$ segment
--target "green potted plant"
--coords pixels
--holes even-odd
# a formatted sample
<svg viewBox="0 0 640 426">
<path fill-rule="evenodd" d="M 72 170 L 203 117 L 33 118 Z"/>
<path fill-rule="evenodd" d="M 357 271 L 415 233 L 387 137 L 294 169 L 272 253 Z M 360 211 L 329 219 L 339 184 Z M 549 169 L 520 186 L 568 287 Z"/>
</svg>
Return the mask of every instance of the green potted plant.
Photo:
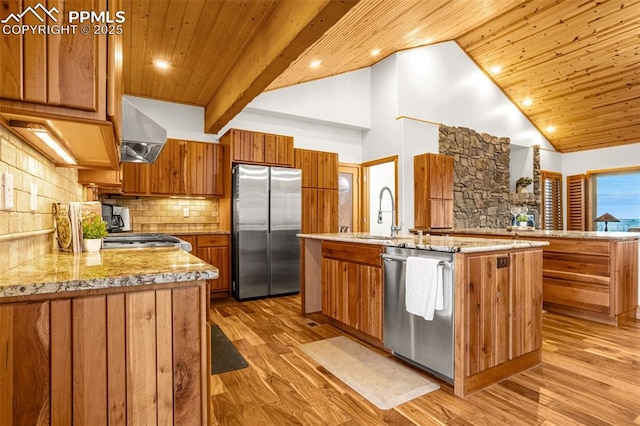
<svg viewBox="0 0 640 426">
<path fill-rule="evenodd" d="M 83 216 L 81 221 L 83 238 L 82 243 L 83 251 L 92 252 L 100 251 L 102 244 L 102 238 L 108 235 L 106 228 L 106 224 L 99 215 L 93 212 L 91 212 Z"/>
<path fill-rule="evenodd" d="M 527 192 L 526 187 L 530 185 L 532 182 L 532 178 L 524 176 L 519 178 L 516 182 L 516 192 Z"/>
<path fill-rule="evenodd" d="M 520 227 L 526 227 L 528 222 L 528 216 L 524 214 L 519 214 L 516 219 L 519 223 Z"/>
</svg>

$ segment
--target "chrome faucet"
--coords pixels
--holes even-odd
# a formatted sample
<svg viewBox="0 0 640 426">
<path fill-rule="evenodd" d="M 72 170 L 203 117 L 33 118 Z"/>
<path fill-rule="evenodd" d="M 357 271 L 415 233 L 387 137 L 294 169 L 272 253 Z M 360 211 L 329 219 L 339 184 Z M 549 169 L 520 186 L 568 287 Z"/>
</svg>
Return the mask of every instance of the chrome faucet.
<svg viewBox="0 0 640 426">
<path fill-rule="evenodd" d="M 397 239 L 398 233 L 402 228 L 402 225 L 398 226 L 396 220 L 396 216 L 395 203 L 393 195 L 389 187 L 385 185 L 381 190 L 379 196 L 380 201 L 379 204 L 379 208 L 377 221 L 378 225 L 383 223 L 382 212 L 382 201 L 385 190 L 389 193 L 391 200 L 391 213 L 392 217 L 391 232 L 390 236 L 395 239 Z"/>
</svg>

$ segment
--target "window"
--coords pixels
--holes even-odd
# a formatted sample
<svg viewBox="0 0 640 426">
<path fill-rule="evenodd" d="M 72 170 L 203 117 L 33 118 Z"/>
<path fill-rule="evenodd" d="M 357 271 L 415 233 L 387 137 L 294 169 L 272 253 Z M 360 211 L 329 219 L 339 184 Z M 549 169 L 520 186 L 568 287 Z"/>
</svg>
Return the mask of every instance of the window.
<svg viewBox="0 0 640 426">
<path fill-rule="evenodd" d="M 592 220 L 606 213 L 615 217 L 620 222 L 607 222 L 608 231 L 626 231 L 630 228 L 640 228 L 640 168 L 632 168 L 614 171 L 596 172 L 590 172 L 593 191 L 593 213 Z M 592 228 L 602 232 L 605 228 L 605 222 L 594 222 Z"/>
<path fill-rule="evenodd" d="M 562 192 L 562 176 L 560 173 L 541 171 L 542 193 L 542 209 L 541 228 L 547 230 L 559 230 L 563 229 Z"/>
</svg>

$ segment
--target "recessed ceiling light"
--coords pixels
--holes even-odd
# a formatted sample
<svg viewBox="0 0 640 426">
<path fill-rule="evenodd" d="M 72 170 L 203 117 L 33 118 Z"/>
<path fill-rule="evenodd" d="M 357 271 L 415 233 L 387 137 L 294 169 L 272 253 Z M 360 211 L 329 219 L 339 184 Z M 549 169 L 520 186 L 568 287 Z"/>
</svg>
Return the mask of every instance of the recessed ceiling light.
<svg viewBox="0 0 640 426">
<path fill-rule="evenodd" d="M 499 74 L 501 71 L 501 67 L 497 66 L 494 66 L 490 68 L 490 72 L 493 74 Z"/>
<path fill-rule="evenodd" d="M 156 67 L 162 69 L 166 69 L 170 68 L 170 66 L 169 62 L 162 60 L 155 60 L 153 63 Z"/>
<path fill-rule="evenodd" d="M 427 44 L 431 44 L 433 42 L 433 38 L 428 38 L 424 40 L 424 43 Z"/>
<path fill-rule="evenodd" d="M 523 105 L 528 106 L 532 105 L 533 101 L 529 98 L 527 98 L 522 101 L 522 103 Z"/>
<path fill-rule="evenodd" d="M 322 62 L 319 60 L 313 60 L 315 61 L 311 62 L 310 67 L 312 68 L 316 68 L 320 66 Z"/>
<path fill-rule="evenodd" d="M 550 132 L 554 132 L 556 130 L 555 126 L 548 126 L 547 128 L 546 126 L 546 131 L 552 133 Z"/>
<path fill-rule="evenodd" d="M 374 49 L 371 51 L 371 55 L 374 56 L 378 56 L 376 55 L 380 54 L 381 50 L 379 49 Z"/>
</svg>

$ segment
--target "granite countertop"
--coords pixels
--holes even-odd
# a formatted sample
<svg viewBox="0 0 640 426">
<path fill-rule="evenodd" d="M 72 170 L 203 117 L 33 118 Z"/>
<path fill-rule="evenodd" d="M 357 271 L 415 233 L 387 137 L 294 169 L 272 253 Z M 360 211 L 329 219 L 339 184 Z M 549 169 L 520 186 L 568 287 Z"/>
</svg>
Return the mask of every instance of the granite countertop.
<svg viewBox="0 0 640 426">
<path fill-rule="evenodd" d="M 539 238 L 556 238 L 579 239 L 610 240 L 631 240 L 640 239 L 640 232 L 614 232 L 592 231 L 575 231 L 553 230 L 521 230 L 513 229 L 513 230 L 489 228 L 457 228 L 448 230 L 444 229 L 436 229 L 432 230 L 428 229 L 415 228 L 410 230 L 410 232 L 416 232 L 421 230 L 425 233 L 432 232 L 454 234 L 467 234 L 492 235 L 510 237 L 518 236 L 518 238 L 526 238 L 527 236 Z"/>
<path fill-rule="evenodd" d="M 169 247 L 167 248 L 133 249 L 116 249 L 104 250 L 94 253 L 79 253 L 53 252 L 8 270 L 0 274 L 0 298 L 108 288 L 146 285 L 175 282 L 214 279 L 218 277 L 218 269 L 179 248 Z"/>
<path fill-rule="evenodd" d="M 228 235 L 232 232 L 223 230 L 199 230 L 195 231 L 179 230 L 160 230 L 156 231 L 146 231 L 134 232 L 132 231 L 111 233 L 110 235 L 124 235 L 132 233 L 149 234 L 165 234 L 174 236 L 189 235 Z"/>
<path fill-rule="evenodd" d="M 534 247 L 542 247 L 550 244 L 548 242 L 540 241 L 531 241 L 511 239 L 495 239 L 460 237 L 433 236 L 423 237 L 423 241 L 419 243 L 410 235 L 402 235 L 398 237 L 396 241 L 388 239 L 376 238 L 370 234 L 362 233 L 330 233 L 326 234 L 297 234 L 298 237 L 303 238 L 346 242 L 355 243 L 379 245 L 406 248 L 412 248 L 443 252 L 459 252 L 468 253 L 529 248 Z"/>
</svg>

